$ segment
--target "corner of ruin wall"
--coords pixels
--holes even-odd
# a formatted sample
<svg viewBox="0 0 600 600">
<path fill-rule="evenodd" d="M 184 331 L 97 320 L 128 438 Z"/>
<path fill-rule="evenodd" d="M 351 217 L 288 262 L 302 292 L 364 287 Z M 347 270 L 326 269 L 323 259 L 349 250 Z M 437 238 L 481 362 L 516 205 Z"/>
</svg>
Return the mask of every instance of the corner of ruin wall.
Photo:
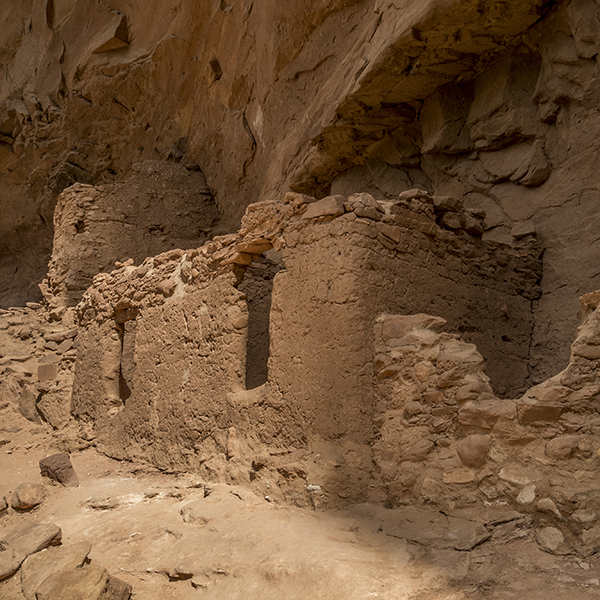
<svg viewBox="0 0 600 600">
<path fill-rule="evenodd" d="M 229 273 L 213 278 L 196 252 L 173 251 L 147 260 L 139 267 L 125 267 L 109 276 L 99 276 L 79 306 L 81 318 L 80 357 L 77 364 L 73 396 L 73 414 L 79 418 L 93 421 L 98 429 L 99 441 L 111 454 L 148 460 L 162 468 L 181 467 L 196 470 L 217 451 L 217 442 L 210 435 L 233 419 L 224 400 L 228 394 L 243 387 L 247 309 L 243 296 L 234 286 L 235 274 Z"/>
</svg>

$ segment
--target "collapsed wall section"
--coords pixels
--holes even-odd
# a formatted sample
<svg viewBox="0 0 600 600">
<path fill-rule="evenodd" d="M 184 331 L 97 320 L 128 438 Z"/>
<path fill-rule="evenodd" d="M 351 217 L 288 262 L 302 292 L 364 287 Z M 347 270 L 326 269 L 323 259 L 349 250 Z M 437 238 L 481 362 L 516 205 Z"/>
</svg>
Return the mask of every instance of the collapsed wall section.
<svg viewBox="0 0 600 600">
<path fill-rule="evenodd" d="M 375 439 L 372 447 L 373 477 L 382 493 L 382 498 L 392 506 L 428 502 L 448 511 L 478 505 L 478 510 L 505 507 L 507 520 L 518 534 L 534 526 L 536 542 L 544 551 L 560 555 L 575 554 L 583 557 L 595 553 L 600 539 L 600 499 L 597 480 L 600 439 L 600 414 L 598 373 L 600 321 L 599 307 L 600 291 L 581 297 L 583 323 L 571 348 L 571 358 L 565 370 L 514 400 L 496 398 L 483 371 L 484 361 L 476 346 L 465 342 L 457 335 L 442 332 L 446 321 L 431 315 L 382 315 L 375 326 L 374 335 L 377 353 L 374 383 L 376 390 Z M 456 550 L 467 550 L 490 538 L 492 529 L 475 526 L 452 541 Z"/>
<path fill-rule="evenodd" d="M 116 262 L 131 260 L 138 265 L 146 258 L 174 248 L 196 248 L 206 240 L 219 214 L 203 174 L 198 170 L 187 169 L 182 164 L 148 160 L 134 165 L 130 177 L 117 183 L 98 186 L 76 184 L 66 189 L 59 197 L 54 217 L 54 242 L 47 278 L 42 286 L 46 303 L 52 308 L 75 306 L 96 274 L 113 270 Z"/>
</svg>

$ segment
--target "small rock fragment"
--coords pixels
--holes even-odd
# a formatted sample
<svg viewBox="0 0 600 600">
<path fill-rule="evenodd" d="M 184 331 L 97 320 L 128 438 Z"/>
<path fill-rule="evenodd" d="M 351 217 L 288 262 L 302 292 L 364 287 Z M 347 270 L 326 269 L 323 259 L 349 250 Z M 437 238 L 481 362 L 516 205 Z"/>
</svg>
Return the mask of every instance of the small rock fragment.
<svg viewBox="0 0 600 600">
<path fill-rule="evenodd" d="M 541 549 L 547 552 L 555 553 L 564 542 L 564 537 L 561 531 L 553 527 L 541 527 L 536 532 L 536 540 Z"/>
<path fill-rule="evenodd" d="M 561 515 L 555 503 L 549 498 L 542 498 L 538 503 L 537 507 L 538 511 L 548 513 L 555 514 L 560 519 Z"/>
<path fill-rule="evenodd" d="M 0 581 L 10 576 L 16 572 L 26 557 L 23 553 L 16 551 L 8 542 L 0 541 Z"/>
<path fill-rule="evenodd" d="M 491 534 L 481 523 L 469 522 L 464 525 L 448 532 L 448 537 L 451 542 L 452 547 L 456 550 L 461 551 L 469 551 L 478 545 L 490 539 Z"/>
<path fill-rule="evenodd" d="M 34 392 L 32 388 L 24 388 L 20 395 L 18 405 L 18 409 L 22 416 L 32 422 L 39 424 L 41 421 L 37 409 L 37 399 L 38 395 Z"/>
<path fill-rule="evenodd" d="M 517 498 L 517 502 L 522 505 L 529 504 L 535 500 L 536 488 L 534 484 L 529 484 L 522 489 Z"/>
<path fill-rule="evenodd" d="M 344 214 L 344 204 L 345 198 L 340 195 L 335 195 L 324 198 L 323 199 L 308 205 L 307 209 L 303 216 L 306 219 L 327 216 L 335 217 Z"/>
<path fill-rule="evenodd" d="M 54 381 L 56 379 L 58 371 L 57 370 L 57 365 L 54 363 L 43 363 L 38 366 L 38 382 Z"/>
<path fill-rule="evenodd" d="M 468 467 L 480 467 L 485 464 L 489 450 L 491 446 L 491 437 L 488 435 L 473 434 L 457 442 L 457 452 L 463 464 Z"/>
<path fill-rule="evenodd" d="M 32 483 L 23 483 L 13 492 L 11 502 L 12 508 L 16 510 L 28 510 L 42 503 L 46 496 L 45 488 L 42 484 Z"/>
<path fill-rule="evenodd" d="M 578 447 L 578 436 L 572 435 L 562 435 L 547 442 L 545 450 L 545 454 L 549 457 L 559 460 L 565 460 L 571 458 L 573 454 Z"/>
<path fill-rule="evenodd" d="M 42 475 L 58 482 L 67 487 L 75 487 L 79 486 L 79 481 L 69 457 L 68 453 L 59 453 L 47 457 L 39 461 L 40 470 Z"/>
</svg>

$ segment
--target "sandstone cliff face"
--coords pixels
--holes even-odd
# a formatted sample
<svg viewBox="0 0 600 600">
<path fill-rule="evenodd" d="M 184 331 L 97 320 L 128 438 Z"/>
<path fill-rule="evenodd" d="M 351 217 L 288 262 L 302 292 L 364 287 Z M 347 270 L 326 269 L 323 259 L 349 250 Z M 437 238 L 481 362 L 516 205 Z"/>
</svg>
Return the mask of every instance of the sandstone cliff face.
<svg viewBox="0 0 600 600">
<path fill-rule="evenodd" d="M 6 218 L 2 220 L 3 257 L 4 305 L 35 294 L 29 283 L 42 278 L 51 247 L 52 217 L 57 193 L 73 182 L 95 183 L 126 175 L 134 162 L 144 159 L 185 156 L 200 166 L 229 225 L 237 225 L 246 205 L 263 195 L 284 189 L 290 178 L 298 187 L 322 132 L 332 130 L 336 152 L 333 169 L 327 179 L 310 177 L 310 189 L 326 189 L 333 176 L 360 158 L 375 137 L 377 141 L 413 120 L 418 107 L 402 104 L 422 98 L 466 68 L 472 70 L 480 54 L 494 53 L 515 35 L 533 25 L 547 10 L 542 2 L 509 2 L 500 22 L 494 9 L 478 8 L 475 2 L 384 3 L 377 0 L 313 0 L 295 8 L 275 2 L 164 2 L 150 10 L 144 2 L 91 3 L 74 0 L 36 0 L 29 5 L 6 3 L 3 8 L 2 76 L 0 84 L 2 202 Z M 339 119 L 361 120 L 356 129 L 338 127 Z M 408 85 L 411 91 L 396 99 L 387 92 Z M 425 79 L 410 64 L 428 66 Z M 463 46 L 453 47 L 459 33 Z"/>
<path fill-rule="evenodd" d="M 575 310 L 573 298 L 598 286 L 594 257 L 597 240 L 593 212 L 596 185 L 595 82 L 599 13 L 594 1 L 485 3 L 463 0 L 440 2 L 313 1 L 300 7 L 282 7 L 276 2 L 167 2 L 151 12 L 143 2 L 86 3 L 73 0 L 35 0 L 30 6 L 6 4 L 3 11 L 2 77 L 0 81 L 0 184 L 3 212 L 0 298 L 4 306 L 35 299 L 50 255 L 54 206 L 59 192 L 72 183 L 98 183 L 126 177 L 137 160 L 168 158 L 201 167 L 223 218 L 222 228 L 233 230 L 250 202 L 278 196 L 289 187 L 315 195 L 367 191 L 384 200 L 416 185 L 435 193 L 466 197 L 468 206 L 486 209 L 489 239 L 509 241 L 511 229 L 535 226 L 546 247 L 543 295 L 536 309 L 534 341 L 535 376 L 540 381 L 565 366 Z"/>
</svg>

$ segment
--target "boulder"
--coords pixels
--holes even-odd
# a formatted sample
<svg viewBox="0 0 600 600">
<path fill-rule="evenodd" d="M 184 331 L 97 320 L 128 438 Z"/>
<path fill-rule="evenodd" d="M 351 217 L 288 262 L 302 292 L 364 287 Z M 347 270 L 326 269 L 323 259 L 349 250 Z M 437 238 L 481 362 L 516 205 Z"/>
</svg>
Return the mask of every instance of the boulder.
<svg viewBox="0 0 600 600">
<path fill-rule="evenodd" d="M 40 523 L 31 523 L 25 522 L 17 526 L 8 533 L 0 535 L 1 539 L 9 544 L 17 553 L 21 553 L 28 556 L 48 547 L 60 544 L 62 533 L 61 529 L 55 525 Z"/>
<path fill-rule="evenodd" d="M 39 461 L 40 470 L 42 475 L 60 483 L 66 487 L 76 487 L 80 484 L 69 457 L 68 453 L 59 453 L 47 457 Z"/>
<path fill-rule="evenodd" d="M 21 569 L 21 584 L 23 594 L 27 600 L 36 600 L 36 591 L 47 578 L 61 572 L 74 569 L 82 566 L 91 550 L 91 544 L 86 541 L 73 544 L 49 548 L 27 558 L 24 562 Z"/>
<path fill-rule="evenodd" d="M 132 590 L 131 586 L 111 576 L 105 568 L 93 562 L 92 564 L 54 574 L 46 578 L 36 591 L 36 600 L 55 600 L 61 598 L 78 598 L 88 600 L 129 600 Z"/>
<path fill-rule="evenodd" d="M 16 510 L 29 510 L 40 504 L 45 500 L 46 494 L 45 488 L 42 484 L 34 483 L 23 483 L 13 492 L 11 502 L 12 508 Z"/>
</svg>

